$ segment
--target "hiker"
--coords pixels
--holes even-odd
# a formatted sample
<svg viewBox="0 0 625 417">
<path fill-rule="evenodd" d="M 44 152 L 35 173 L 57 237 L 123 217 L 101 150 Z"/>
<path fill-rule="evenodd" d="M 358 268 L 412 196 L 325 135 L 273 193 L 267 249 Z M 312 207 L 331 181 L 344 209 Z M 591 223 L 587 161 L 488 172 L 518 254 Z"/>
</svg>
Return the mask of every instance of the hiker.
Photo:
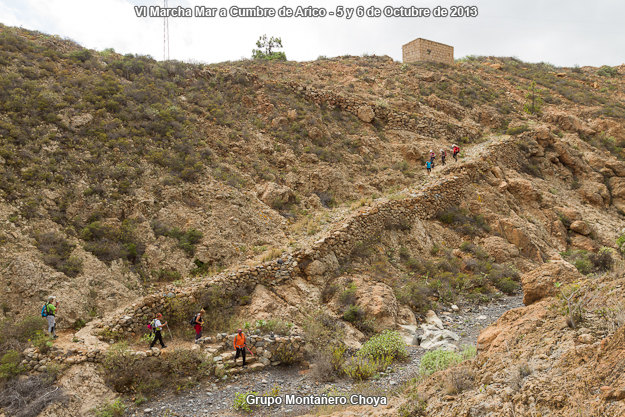
<svg viewBox="0 0 625 417">
<path fill-rule="evenodd" d="M 441 161 L 442 165 L 445 165 L 446 163 L 446 151 L 444 149 L 440 149 L 441 157 Z"/>
<path fill-rule="evenodd" d="M 431 161 L 426 161 L 426 168 L 429 176 L 430 173 L 431 174 L 432 165 Z"/>
<path fill-rule="evenodd" d="M 436 157 L 435 152 L 434 154 L 433 150 L 430 150 L 430 161 L 433 167 L 434 163 L 434 161 Z"/>
<path fill-rule="evenodd" d="M 234 347 L 236 351 L 234 359 L 234 363 L 236 366 L 236 361 L 240 354 L 242 356 L 243 366 L 246 366 L 246 338 L 242 331 L 242 329 L 238 329 L 234 339 Z"/>
<path fill-rule="evenodd" d="M 57 337 L 55 330 L 56 328 L 56 323 L 55 318 L 58 306 L 58 303 L 55 296 L 50 296 L 45 304 L 42 312 L 42 316 L 46 318 L 48 325 L 48 332 L 55 340 Z"/>
<path fill-rule="evenodd" d="M 168 324 L 166 323 L 168 322 L 162 323 L 161 320 L 163 317 L 161 313 L 158 313 L 151 323 L 151 326 L 154 333 L 154 338 L 150 345 L 150 349 L 153 348 L 157 340 L 160 342 L 162 348 L 167 348 L 163 341 L 162 336 L 162 327 Z"/>
<path fill-rule="evenodd" d="M 460 151 L 460 149 L 457 144 L 453 144 L 452 147 L 452 155 L 455 161 L 457 161 L 457 155 Z"/>
<path fill-rule="evenodd" d="M 196 314 L 193 320 L 193 323 L 196 334 L 195 337 L 195 343 L 199 343 L 199 340 L 202 336 L 202 329 L 204 322 L 202 317 L 206 310 L 202 309 L 201 309 L 198 314 Z"/>
</svg>

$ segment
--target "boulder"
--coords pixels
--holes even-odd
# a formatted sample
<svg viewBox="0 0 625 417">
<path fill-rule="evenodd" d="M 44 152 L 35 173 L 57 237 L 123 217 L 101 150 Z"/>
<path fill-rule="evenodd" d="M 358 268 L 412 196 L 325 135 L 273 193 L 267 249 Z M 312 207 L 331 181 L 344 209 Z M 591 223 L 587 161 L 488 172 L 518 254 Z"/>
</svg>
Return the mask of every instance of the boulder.
<svg viewBox="0 0 625 417">
<path fill-rule="evenodd" d="M 580 119 L 572 114 L 561 111 L 553 110 L 545 113 L 544 118 L 547 121 L 555 123 L 560 128 L 565 131 L 572 132 L 576 132 L 582 134 L 591 135 L 597 133 L 588 126 Z"/>
<path fill-rule="evenodd" d="M 518 225 L 511 219 L 506 218 L 498 220 L 497 224 L 497 229 L 502 236 L 509 242 L 516 246 L 522 255 L 536 261 L 542 261 L 540 249 L 535 245 L 530 237 L 525 231 L 523 226 Z"/>
<path fill-rule="evenodd" d="M 571 246 L 574 248 L 588 251 L 593 252 L 599 250 L 599 245 L 595 241 L 588 237 L 581 235 L 574 235 L 571 241 Z"/>
<path fill-rule="evenodd" d="M 358 296 L 359 304 L 363 309 L 368 317 L 373 317 L 377 326 L 384 328 L 394 328 L 396 324 L 399 308 L 398 303 L 392 288 L 386 284 L 378 282 L 372 282 L 365 286 L 358 286 L 361 288 L 366 289 L 366 293 L 358 291 Z"/>
<path fill-rule="evenodd" d="M 434 312 L 431 309 L 426 316 L 425 323 L 421 324 L 422 334 L 418 338 L 420 343 L 419 344 L 423 349 L 430 350 L 440 349 L 445 350 L 456 350 L 457 346 L 453 343 L 461 339 L 456 333 L 444 328 L 442 322 Z"/>
<path fill-rule="evenodd" d="M 576 282 L 580 280 L 582 276 L 573 265 L 567 262 L 558 260 L 554 260 L 538 267 L 522 275 L 521 279 L 524 295 L 523 302 L 526 306 L 532 304 L 544 298 L 556 295 L 557 291 L 555 284 L 559 282 L 564 284 Z"/>
<path fill-rule="evenodd" d="M 257 194 L 263 202 L 271 207 L 276 208 L 282 207 L 288 204 L 296 203 L 296 197 L 292 190 L 288 187 L 279 185 L 273 182 L 269 182 L 257 189 Z"/>
<path fill-rule="evenodd" d="M 624 163 L 620 161 L 611 159 L 611 160 L 606 161 L 605 166 L 610 169 L 619 177 L 625 177 L 625 163 Z"/>
<path fill-rule="evenodd" d="M 604 184 L 592 181 L 586 181 L 583 185 L 578 191 L 581 196 L 589 203 L 593 205 L 603 207 L 606 202 L 610 200 L 610 194 L 607 188 Z"/>
<path fill-rule="evenodd" d="M 613 177 L 609 179 L 610 189 L 612 197 L 612 204 L 618 209 L 625 211 L 625 178 L 617 177 Z"/>
<path fill-rule="evenodd" d="M 497 236 L 489 236 L 482 241 L 482 246 L 488 254 L 494 258 L 497 263 L 503 263 L 508 261 L 519 256 L 519 249 L 515 245 L 511 244 L 507 241 L 501 237 Z"/>
<path fill-rule="evenodd" d="M 371 106 L 365 105 L 358 107 L 357 114 L 358 118 L 362 121 L 366 123 L 371 123 L 375 117 L 375 114 Z"/>
<path fill-rule="evenodd" d="M 510 192 L 523 201 L 539 201 L 539 194 L 533 185 L 529 180 L 519 178 L 517 179 L 509 179 L 507 188 Z"/>
<path fill-rule="evenodd" d="M 411 309 L 407 306 L 401 306 L 399 309 L 398 314 L 397 321 L 399 325 L 416 325 L 417 323 L 416 318 L 414 314 Z"/>
<path fill-rule="evenodd" d="M 565 207 L 556 207 L 555 209 L 556 213 L 560 214 L 565 217 L 572 222 L 573 222 L 577 220 L 581 220 L 581 216 L 579 212 L 576 210 L 571 208 Z"/>
<path fill-rule="evenodd" d="M 576 220 L 570 225 L 570 229 L 575 232 L 585 236 L 587 236 L 592 233 L 591 232 L 591 228 L 590 227 L 585 221 L 581 220 Z"/>
</svg>

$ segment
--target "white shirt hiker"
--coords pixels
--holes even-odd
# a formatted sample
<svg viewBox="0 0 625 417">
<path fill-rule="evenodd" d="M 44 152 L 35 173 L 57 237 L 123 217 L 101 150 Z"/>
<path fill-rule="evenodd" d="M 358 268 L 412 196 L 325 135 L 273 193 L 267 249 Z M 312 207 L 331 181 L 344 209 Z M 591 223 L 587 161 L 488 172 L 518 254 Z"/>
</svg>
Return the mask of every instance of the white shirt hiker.
<svg viewBox="0 0 625 417">
<path fill-rule="evenodd" d="M 154 330 L 162 330 L 162 326 L 163 326 L 159 319 L 154 319 L 152 326 Z"/>
</svg>

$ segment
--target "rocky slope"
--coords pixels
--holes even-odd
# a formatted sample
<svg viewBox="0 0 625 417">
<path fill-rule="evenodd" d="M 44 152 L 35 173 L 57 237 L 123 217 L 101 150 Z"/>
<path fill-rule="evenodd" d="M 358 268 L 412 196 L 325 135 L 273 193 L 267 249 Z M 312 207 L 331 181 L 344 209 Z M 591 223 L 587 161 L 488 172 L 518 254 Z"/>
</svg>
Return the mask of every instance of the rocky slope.
<svg viewBox="0 0 625 417">
<path fill-rule="evenodd" d="M 411 394 L 381 412 L 397 413 L 401 404 L 436 415 L 570 415 L 583 407 L 589 414 L 618 415 L 622 401 L 622 371 L 616 365 L 621 337 L 619 276 L 608 272 L 621 266 L 617 241 L 625 226 L 624 102 L 622 68 L 555 68 L 546 64 L 526 64 L 510 58 L 469 58 L 452 67 L 429 64 L 399 64 L 386 57 L 343 57 L 306 63 L 246 61 L 211 65 L 160 63 L 145 57 L 90 51 L 56 37 L 0 26 L 0 275 L 2 316 L 12 322 L 37 313 L 45 296 L 54 293 L 62 300 L 60 327 L 91 321 L 73 343 L 106 351 L 111 338 L 139 337 L 149 316 L 159 310 L 182 327 L 193 310 L 204 306 L 211 315 L 211 331 L 227 330 L 248 320 L 281 318 L 301 326 L 315 309 L 342 320 L 347 345 L 354 348 L 376 331 L 418 323 L 425 311 L 463 300 L 478 304 L 523 289 L 526 307 L 512 310 L 480 335 L 478 357 L 460 368 L 472 382 L 456 392 L 444 386 L 449 373 L 437 374 L 410 389 Z M 48 412 L 85 413 L 78 391 L 88 385 L 102 397 L 112 396 L 91 364 L 81 363 L 66 370 L 62 382 L 74 396 L 68 409 L 57 406 Z M 426 174 L 422 167 L 430 149 L 448 148 L 454 141 L 464 149 L 459 159 Z M 583 327 L 565 327 L 562 300 L 567 297 L 583 306 Z M 528 87 L 536 81 L 543 108 L 529 108 Z"/>
</svg>

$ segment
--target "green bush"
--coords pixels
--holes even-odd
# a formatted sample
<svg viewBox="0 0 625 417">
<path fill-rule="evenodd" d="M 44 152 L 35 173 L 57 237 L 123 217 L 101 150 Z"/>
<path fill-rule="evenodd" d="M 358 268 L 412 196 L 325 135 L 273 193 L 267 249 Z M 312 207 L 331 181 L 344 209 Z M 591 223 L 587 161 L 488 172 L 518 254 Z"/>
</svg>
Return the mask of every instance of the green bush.
<svg viewBox="0 0 625 417">
<path fill-rule="evenodd" d="M 123 403 L 121 399 L 116 400 L 106 404 L 98 408 L 95 412 L 96 417 L 123 417 L 126 411 L 126 407 L 124 403 Z"/>
<path fill-rule="evenodd" d="M 50 351 L 53 346 L 52 338 L 47 334 L 40 330 L 38 330 L 32 338 L 31 342 L 34 347 L 37 348 L 40 353 L 45 354 Z"/>
<path fill-rule="evenodd" d="M 202 232 L 192 228 L 186 231 L 182 231 L 176 227 L 171 228 L 156 219 L 151 224 L 153 230 L 156 236 L 165 236 L 173 238 L 178 241 L 178 247 L 182 249 L 191 257 L 195 252 L 195 247 L 201 240 L 203 236 Z"/>
<path fill-rule="evenodd" d="M 125 219 L 119 227 L 106 224 L 98 220 L 92 222 L 86 225 L 81 231 L 81 238 L 86 241 L 83 247 L 104 262 L 110 263 L 117 259 L 124 259 L 134 264 L 138 264 L 145 250 L 145 246 L 139 239 L 135 232 L 135 222 L 130 219 Z"/>
<path fill-rule="evenodd" d="M 233 409 L 237 411 L 243 411 L 248 413 L 252 412 L 253 408 L 258 406 L 253 406 L 247 403 L 247 396 L 259 396 L 259 393 L 255 391 L 247 391 L 249 392 L 241 393 L 237 392 L 234 399 L 233 404 Z"/>
<path fill-rule="evenodd" d="M 353 324 L 356 324 L 362 321 L 365 317 L 365 313 L 363 309 L 359 306 L 351 304 L 347 307 L 342 316 L 344 320 L 349 322 Z"/>
<path fill-rule="evenodd" d="M 262 320 L 263 319 L 255 321 L 255 327 L 263 333 L 267 333 L 272 332 L 279 335 L 289 335 L 293 327 L 293 323 L 287 322 L 278 319 L 274 319 Z"/>
<path fill-rule="evenodd" d="M 625 234 L 622 234 L 616 241 L 617 246 L 619 250 L 622 255 L 625 255 Z"/>
<path fill-rule="evenodd" d="M 272 360 L 277 360 L 283 365 L 291 365 L 296 362 L 296 358 L 294 352 L 289 346 L 283 345 L 276 350 L 274 355 L 272 355 Z"/>
<path fill-rule="evenodd" d="M 508 128 L 506 132 L 507 135 L 518 135 L 525 132 L 529 130 L 529 128 L 527 125 L 523 124 L 515 127 L 509 128 Z"/>
<path fill-rule="evenodd" d="M 19 352 L 15 350 L 9 350 L 8 352 L 4 353 L 0 359 L 0 380 L 5 379 L 9 379 L 23 372 L 24 370 L 20 363 L 21 361 L 21 356 Z"/>
<path fill-rule="evenodd" d="M 472 357 L 476 355 L 476 348 L 472 346 L 465 346 L 462 351 L 458 353 L 439 349 L 437 350 L 427 352 L 421 359 L 419 370 L 422 375 L 427 376 L 433 373 L 446 369 Z"/>
<path fill-rule="evenodd" d="M 604 65 L 597 71 L 597 75 L 605 77 L 614 77 L 618 76 L 618 70 L 616 67 L 612 67 L 605 65 Z"/>
<path fill-rule="evenodd" d="M 45 322 L 40 316 L 30 316 L 16 322 L 8 319 L 0 320 L 0 357 L 6 353 L 12 350 L 20 352 L 30 346 L 30 342 L 37 334 L 41 332 Z"/>
<path fill-rule="evenodd" d="M 497 280 L 494 284 L 497 289 L 508 295 L 513 295 L 520 288 L 520 284 L 514 281 L 509 277 L 504 277 Z"/>
<path fill-rule="evenodd" d="M 603 247 L 598 253 L 594 253 L 583 250 L 578 250 L 563 252 L 562 255 L 565 259 L 573 264 L 577 268 L 579 272 L 585 275 L 598 272 L 605 272 L 610 270 L 614 264 L 614 260 L 612 256 L 612 249 Z"/>
<path fill-rule="evenodd" d="M 352 379 L 358 381 L 364 381 L 376 375 L 379 371 L 384 370 L 391 364 L 392 359 L 384 357 L 376 358 L 353 356 L 343 364 L 343 372 Z"/>
<path fill-rule="evenodd" d="M 423 281 L 409 280 L 406 283 L 395 288 L 395 294 L 397 298 L 402 304 L 406 304 L 414 311 L 420 313 L 424 313 L 432 307 L 432 303 L 429 298 L 433 293 L 432 289 Z"/>
<path fill-rule="evenodd" d="M 370 338 L 361 348 L 357 353 L 357 357 L 368 357 L 373 359 L 386 358 L 392 360 L 402 360 L 408 358 L 407 346 L 401 335 L 396 331 L 385 330 L 381 333 Z"/>
<path fill-rule="evenodd" d="M 357 288 L 354 282 L 350 282 L 339 296 L 339 300 L 343 306 L 347 306 L 352 305 L 356 303 L 356 296 Z"/>
<path fill-rule="evenodd" d="M 307 346 L 312 347 L 313 352 L 328 347 L 333 347 L 342 341 L 345 335 L 344 324 L 338 319 L 331 316 L 323 311 L 316 311 L 311 314 L 305 319 L 303 327 L 304 332 L 304 336 Z"/>
</svg>

